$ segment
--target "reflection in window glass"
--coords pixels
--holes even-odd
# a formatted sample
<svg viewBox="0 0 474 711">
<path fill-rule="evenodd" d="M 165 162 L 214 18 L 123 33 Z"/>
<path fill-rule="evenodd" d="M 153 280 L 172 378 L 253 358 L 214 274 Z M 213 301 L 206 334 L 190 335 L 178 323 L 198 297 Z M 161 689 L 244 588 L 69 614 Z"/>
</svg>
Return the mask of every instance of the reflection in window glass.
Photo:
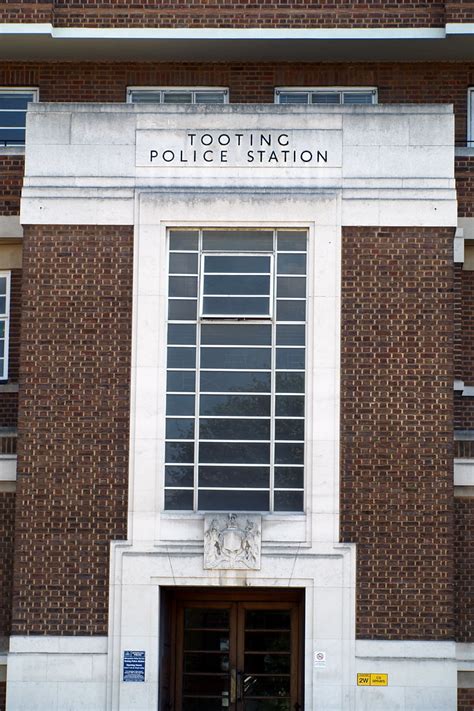
<svg viewBox="0 0 474 711">
<path fill-rule="evenodd" d="M 165 508 L 169 510 L 280 511 L 303 511 L 306 312 L 306 250 L 307 234 L 305 230 L 211 229 L 197 230 L 171 229 L 169 235 L 167 404 L 166 415 Z"/>
</svg>

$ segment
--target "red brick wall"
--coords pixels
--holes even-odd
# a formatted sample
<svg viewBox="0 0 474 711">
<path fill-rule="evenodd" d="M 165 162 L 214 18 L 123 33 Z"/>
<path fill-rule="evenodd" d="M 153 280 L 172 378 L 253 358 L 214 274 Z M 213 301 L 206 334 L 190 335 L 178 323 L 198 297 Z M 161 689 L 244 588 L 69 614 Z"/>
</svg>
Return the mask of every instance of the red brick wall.
<svg viewBox="0 0 474 711">
<path fill-rule="evenodd" d="M 24 386 L 21 391 L 19 425 L 22 436 L 19 440 L 15 558 L 12 631 L 17 634 L 107 634 L 109 541 L 126 538 L 128 470 L 129 400 L 133 240 L 131 227 L 69 227 L 29 226 L 25 228 L 23 259 L 24 276 L 21 366 Z"/>
<path fill-rule="evenodd" d="M 460 498 L 456 497 L 455 502 L 455 579 L 456 601 L 456 639 L 460 642 L 474 642 L 474 589 L 473 585 L 474 577 L 474 499 L 466 497 Z"/>
<path fill-rule="evenodd" d="M 0 711 L 5 711 L 6 707 L 6 682 L 0 682 Z"/>
<path fill-rule="evenodd" d="M 380 103 L 454 103 L 457 125 L 457 137 L 460 142 L 466 142 L 467 102 L 467 89 L 474 84 L 474 63 L 318 63 L 233 63 L 229 64 L 211 63 L 67 63 L 24 63 L 2 62 L 0 66 L 0 86 L 39 86 L 41 101 L 76 101 L 123 102 L 126 98 L 126 86 L 131 85 L 213 85 L 230 87 L 230 102 L 241 103 L 263 102 L 271 104 L 274 100 L 274 88 L 278 86 L 378 86 Z"/>
<path fill-rule="evenodd" d="M 19 214 L 20 196 L 24 170 L 24 156 L 20 155 L 0 155 L 0 183 L 1 187 L 0 194 L 0 215 L 6 216 Z"/>
<path fill-rule="evenodd" d="M 52 22 L 57 26 L 115 26 L 206 27 L 351 27 L 442 26 L 445 20 L 445 2 L 441 0 L 340 0 L 336 3 L 332 0 L 319 0 L 318 4 L 307 0 L 270 0 L 264 3 L 258 3 L 253 0 L 201 0 L 197 3 L 190 0 L 170 0 L 158 4 L 152 0 L 93 2 L 86 0 L 56 0 L 52 2 L 28 4 L 20 1 L 2 4 L 0 18 L 2 22 Z M 468 11 L 465 6 L 463 12 L 453 7 L 451 11 L 452 21 L 459 17 L 465 20 L 474 13 Z"/>
<path fill-rule="evenodd" d="M 458 198 L 458 212 L 461 217 L 474 217 L 474 155 L 467 157 L 457 157 L 455 162 L 456 170 L 456 182 Z M 474 74 L 473 76 L 473 85 L 474 83 Z"/>
<path fill-rule="evenodd" d="M 375 639 L 451 639 L 454 634 L 453 606 L 452 391 L 453 286 L 452 247 L 453 231 L 445 228 L 349 228 L 343 229 L 341 480 L 341 538 L 357 543 L 357 637 Z"/>
<path fill-rule="evenodd" d="M 17 427 L 18 415 L 18 393 L 14 392 L 0 392 L 0 427 L 4 427 L 13 428 Z"/>
<path fill-rule="evenodd" d="M 468 689 L 460 688 L 462 689 L 458 689 L 458 698 L 457 711 L 474 711 L 474 688 Z"/>
<path fill-rule="evenodd" d="M 0 494 L 0 636 L 8 636 L 10 631 L 11 603 L 13 565 L 14 529 L 15 503 L 15 493 L 2 491 Z"/>
</svg>

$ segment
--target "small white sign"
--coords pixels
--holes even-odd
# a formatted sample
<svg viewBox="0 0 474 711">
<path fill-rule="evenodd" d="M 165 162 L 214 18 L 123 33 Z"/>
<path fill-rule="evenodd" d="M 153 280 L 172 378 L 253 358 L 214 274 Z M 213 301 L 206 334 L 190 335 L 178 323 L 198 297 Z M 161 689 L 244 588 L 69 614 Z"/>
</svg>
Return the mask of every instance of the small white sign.
<svg viewBox="0 0 474 711">
<path fill-rule="evenodd" d="M 314 654 L 314 667 L 317 668 L 325 668 L 326 666 L 326 652 L 324 651 L 315 651 Z"/>
</svg>

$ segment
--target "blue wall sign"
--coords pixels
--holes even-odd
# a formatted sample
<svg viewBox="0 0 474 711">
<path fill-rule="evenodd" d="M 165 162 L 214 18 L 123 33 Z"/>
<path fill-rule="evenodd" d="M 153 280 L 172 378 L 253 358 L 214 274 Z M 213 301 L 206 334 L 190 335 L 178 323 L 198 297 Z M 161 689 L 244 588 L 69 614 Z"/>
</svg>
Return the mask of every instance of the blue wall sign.
<svg viewBox="0 0 474 711">
<path fill-rule="evenodd" d="M 123 682 L 145 682 L 145 651 L 124 651 L 123 666 Z"/>
</svg>

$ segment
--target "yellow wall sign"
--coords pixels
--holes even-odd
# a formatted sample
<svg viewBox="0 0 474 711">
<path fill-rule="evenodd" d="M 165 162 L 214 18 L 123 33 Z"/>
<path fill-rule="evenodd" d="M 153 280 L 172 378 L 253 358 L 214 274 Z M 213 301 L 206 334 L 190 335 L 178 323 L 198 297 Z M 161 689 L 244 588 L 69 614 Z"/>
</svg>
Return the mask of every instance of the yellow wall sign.
<svg viewBox="0 0 474 711">
<path fill-rule="evenodd" d="M 388 674 L 367 674 L 357 673 L 357 686 L 388 686 Z"/>
</svg>

